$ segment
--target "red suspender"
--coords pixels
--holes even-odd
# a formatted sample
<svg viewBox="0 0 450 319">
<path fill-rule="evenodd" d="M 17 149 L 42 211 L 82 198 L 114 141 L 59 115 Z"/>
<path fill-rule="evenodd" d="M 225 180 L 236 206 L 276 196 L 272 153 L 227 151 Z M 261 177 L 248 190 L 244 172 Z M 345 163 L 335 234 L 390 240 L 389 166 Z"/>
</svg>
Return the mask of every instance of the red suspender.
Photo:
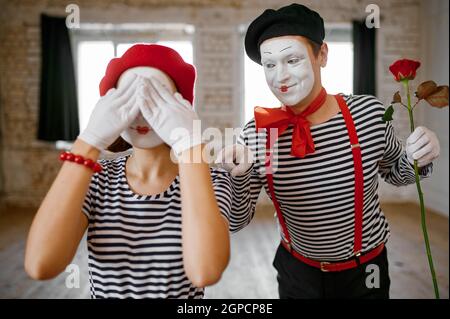
<svg viewBox="0 0 450 319">
<path fill-rule="evenodd" d="M 363 168 L 362 164 L 361 151 L 355 127 L 353 120 L 346 103 L 340 94 L 335 96 L 346 124 L 353 156 L 355 181 L 354 200 L 355 217 L 354 244 L 354 252 L 355 256 L 359 256 L 362 248 L 362 233 L 363 211 L 363 193 L 364 189 Z M 273 152 L 272 148 L 275 143 L 277 137 L 274 136 L 267 131 L 266 152 L 265 163 L 266 175 L 270 196 L 275 207 L 279 223 L 282 229 L 286 246 L 289 251 L 292 251 L 291 239 L 280 207 L 275 195 L 273 180 L 273 174 L 271 164 L 272 162 Z"/>
<path fill-rule="evenodd" d="M 361 150 L 355 126 L 352 117 L 345 101 L 340 95 L 335 95 L 336 98 L 340 107 L 348 131 L 352 152 L 354 164 L 355 186 L 354 194 L 355 208 L 354 206 L 355 212 L 354 249 L 354 255 L 359 256 L 362 249 L 362 232 L 363 210 L 364 183 Z"/>
<path fill-rule="evenodd" d="M 292 249 L 290 236 L 283 216 L 276 197 L 274 189 L 273 178 L 273 174 L 271 165 L 273 156 L 273 152 L 272 148 L 276 141 L 277 136 L 272 136 L 275 134 L 269 134 L 269 131 L 267 131 L 266 149 L 265 166 L 266 171 L 266 175 L 270 196 L 275 207 L 278 220 L 283 232 L 284 236 L 284 240 L 289 251 Z"/>
</svg>

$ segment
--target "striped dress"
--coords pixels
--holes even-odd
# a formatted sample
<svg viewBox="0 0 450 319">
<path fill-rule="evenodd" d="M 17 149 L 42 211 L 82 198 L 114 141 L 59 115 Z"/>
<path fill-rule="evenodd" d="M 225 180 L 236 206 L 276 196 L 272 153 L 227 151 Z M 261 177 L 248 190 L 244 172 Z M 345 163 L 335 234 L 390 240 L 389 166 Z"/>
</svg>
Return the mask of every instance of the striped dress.
<svg viewBox="0 0 450 319">
<path fill-rule="evenodd" d="M 181 200 L 179 176 L 177 176 L 168 189 L 159 194 L 146 196 L 136 194 L 130 188 L 127 182 L 125 172 L 125 164 L 128 156 L 116 159 L 100 161 L 104 171 L 93 175 L 83 206 L 83 211 L 89 219 L 87 240 L 88 250 L 88 264 L 91 298 L 202 298 L 204 293 L 203 288 L 198 288 L 192 285 L 185 273 L 183 266 L 181 238 Z M 213 186 L 221 213 L 226 217 L 230 214 L 232 193 L 230 175 L 223 170 L 211 168 L 211 175 Z"/>
<path fill-rule="evenodd" d="M 354 165 L 348 134 L 342 113 L 340 112 L 328 121 L 311 127 L 311 134 L 315 144 L 315 152 L 303 158 L 291 157 L 292 125 L 280 136 L 274 146 L 274 186 L 276 197 L 284 216 L 294 249 L 304 256 L 321 261 L 333 261 L 344 260 L 352 257 L 354 241 Z M 409 163 L 401 143 L 396 137 L 392 123 L 383 123 L 382 118 L 385 108 L 375 97 L 367 95 L 343 95 L 354 121 L 361 147 L 364 178 L 363 243 L 362 254 L 387 241 L 389 234 L 388 224 L 380 206 L 378 195 L 378 179 L 379 175 L 388 183 L 398 186 L 415 183 L 414 167 Z M 253 217 L 258 196 L 262 187 L 269 194 L 264 165 L 266 138 L 266 129 L 256 133 L 254 118 L 246 125 L 241 133 L 240 142 L 250 148 L 255 155 L 255 162 L 249 175 L 233 178 L 233 187 L 237 195 L 233 199 L 230 225 L 231 231 L 237 231 L 247 225 Z M 432 163 L 420 169 L 421 178 L 430 176 L 432 169 Z M 284 237 L 280 227 L 280 235 Z"/>
</svg>

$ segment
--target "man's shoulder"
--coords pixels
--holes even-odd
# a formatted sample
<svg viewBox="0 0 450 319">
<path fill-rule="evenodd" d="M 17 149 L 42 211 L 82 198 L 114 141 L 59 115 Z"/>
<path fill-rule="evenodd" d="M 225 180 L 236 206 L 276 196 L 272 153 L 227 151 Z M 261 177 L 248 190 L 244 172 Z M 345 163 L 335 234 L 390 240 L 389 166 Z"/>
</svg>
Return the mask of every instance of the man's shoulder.
<svg viewBox="0 0 450 319">
<path fill-rule="evenodd" d="M 346 102 L 349 108 L 353 112 L 365 111 L 366 112 L 384 112 L 385 108 L 382 102 L 376 97 L 372 95 L 367 94 L 355 95 L 350 94 L 348 95 L 342 95 Z"/>
</svg>

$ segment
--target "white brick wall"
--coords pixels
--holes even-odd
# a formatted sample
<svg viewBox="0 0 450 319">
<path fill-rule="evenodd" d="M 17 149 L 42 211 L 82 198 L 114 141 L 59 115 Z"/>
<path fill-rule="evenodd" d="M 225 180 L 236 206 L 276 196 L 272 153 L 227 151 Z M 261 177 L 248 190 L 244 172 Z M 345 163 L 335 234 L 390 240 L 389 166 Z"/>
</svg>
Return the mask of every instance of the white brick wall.
<svg viewBox="0 0 450 319">
<path fill-rule="evenodd" d="M 221 128 L 240 126 L 243 117 L 242 36 L 239 32 L 239 26 L 248 23 L 266 8 L 276 8 L 289 3 L 285 1 L 265 0 L 230 1 L 196 0 L 142 1 L 136 0 L 102 1 L 76 1 L 81 10 L 81 22 L 115 23 L 132 22 L 180 22 L 195 25 L 194 59 L 198 72 L 198 80 L 196 86 L 196 107 L 204 122 L 202 127 L 213 126 Z M 39 16 L 41 12 L 63 15 L 67 1 L 57 0 L 51 2 L 40 0 L 36 1 L 10 1 L 3 5 L 0 14 L 0 90 L 2 153 L 2 191 L 7 201 L 39 203 L 59 168 L 56 151 L 48 144 L 35 141 L 38 106 L 39 56 Z M 421 8 L 419 0 L 384 0 L 379 2 L 382 18 L 377 40 L 377 75 L 378 98 L 387 104 L 399 86 L 393 80 L 387 67 L 399 57 L 420 58 L 422 54 L 419 17 Z M 361 19 L 366 16 L 365 7 L 374 1 L 366 0 L 342 0 L 336 1 L 319 0 L 301 2 L 320 12 L 327 23 L 348 22 L 353 19 Z M 386 200 L 413 200 L 415 189 L 410 187 L 394 189 L 382 183 L 381 197 Z M 408 135 L 408 121 L 398 108 L 395 125 L 398 135 L 404 138 Z M 448 197 L 448 183 L 446 191 Z"/>
</svg>

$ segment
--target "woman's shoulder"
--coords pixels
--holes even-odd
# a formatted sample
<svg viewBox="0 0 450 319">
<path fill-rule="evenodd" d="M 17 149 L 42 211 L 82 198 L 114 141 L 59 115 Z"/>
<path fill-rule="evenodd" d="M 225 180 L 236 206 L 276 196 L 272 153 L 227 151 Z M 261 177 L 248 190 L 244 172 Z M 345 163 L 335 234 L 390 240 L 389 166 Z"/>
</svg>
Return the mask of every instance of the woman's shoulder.
<svg viewBox="0 0 450 319">
<path fill-rule="evenodd" d="M 115 157 L 107 157 L 102 154 L 98 162 L 102 167 L 102 171 L 96 174 L 96 175 L 101 176 L 106 176 L 112 174 L 118 174 L 124 171 L 125 169 L 125 165 L 126 161 L 129 156 L 130 155 L 122 155 Z"/>
</svg>

